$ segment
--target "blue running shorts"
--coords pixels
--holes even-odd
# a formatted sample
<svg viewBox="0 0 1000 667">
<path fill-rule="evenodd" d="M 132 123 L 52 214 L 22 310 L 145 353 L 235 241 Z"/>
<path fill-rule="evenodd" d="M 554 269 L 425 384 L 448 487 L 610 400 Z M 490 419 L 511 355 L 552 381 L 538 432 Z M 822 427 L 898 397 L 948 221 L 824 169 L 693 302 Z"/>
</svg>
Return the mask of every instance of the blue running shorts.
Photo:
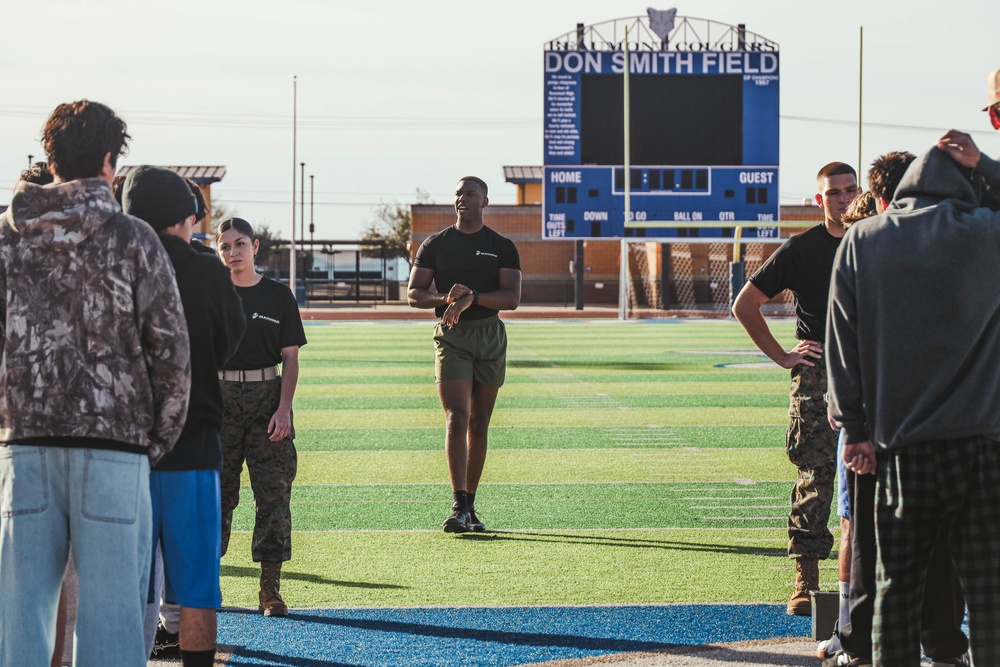
<svg viewBox="0 0 1000 667">
<path fill-rule="evenodd" d="M 221 607 L 220 569 L 221 547 L 221 500 L 220 473 L 216 470 L 190 470 L 186 471 L 152 471 L 149 476 L 153 515 L 153 553 L 159 543 L 162 550 L 164 570 L 164 601 L 189 608 L 216 609 Z"/>
</svg>

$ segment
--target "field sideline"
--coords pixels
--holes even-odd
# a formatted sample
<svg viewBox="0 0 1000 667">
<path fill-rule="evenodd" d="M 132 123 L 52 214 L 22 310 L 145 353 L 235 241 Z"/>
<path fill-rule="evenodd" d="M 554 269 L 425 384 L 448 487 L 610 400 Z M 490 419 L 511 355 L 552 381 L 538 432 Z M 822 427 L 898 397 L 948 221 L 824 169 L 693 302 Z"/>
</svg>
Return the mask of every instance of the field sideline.
<svg viewBox="0 0 1000 667">
<path fill-rule="evenodd" d="M 508 384 L 501 390 L 491 432 L 491 450 L 476 502 L 480 515 L 494 532 L 473 536 L 445 535 L 439 528 L 451 505 L 443 449 L 443 418 L 433 379 L 432 324 L 425 322 L 308 324 L 295 407 L 299 469 L 293 496 L 293 560 L 285 566 L 282 592 L 292 608 L 660 604 L 669 603 L 775 603 L 787 600 L 794 571 L 785 553 L 788 496 L 795 473 L 784 454 L 788 371 L 765 364 L 737 323 L 729 321 L 636 322 L 630 321 L 509 321 Z M 236 514 L 232 541 L 221 570 L 225 606 L 255 607 L 258 570 L 249 558 L 253 500 L 246 485 Z M 824 588 L 836 587 L 835 560 L 821 567 Z M 792 322 L 770 323 L 779 340 L 792 340 Z"/>
</svg>

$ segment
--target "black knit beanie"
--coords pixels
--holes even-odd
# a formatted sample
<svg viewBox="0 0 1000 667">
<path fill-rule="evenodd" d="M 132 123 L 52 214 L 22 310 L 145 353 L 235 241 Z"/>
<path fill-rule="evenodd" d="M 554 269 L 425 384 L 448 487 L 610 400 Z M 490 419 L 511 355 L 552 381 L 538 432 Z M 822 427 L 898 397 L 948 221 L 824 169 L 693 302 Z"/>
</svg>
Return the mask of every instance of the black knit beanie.
<svg viewBox="0 0 1000 667">
<path fill-rule="evenodd" d="M 186 181 L 179 175 L 167 169 L 142 164 L 130 173 L 124 184 L 122 199 L 123 208 L 126 213 L 146 221 L 158 233 L 183 221 L 188 217 L 197 213 L 196 201 Z"/>
</svg>

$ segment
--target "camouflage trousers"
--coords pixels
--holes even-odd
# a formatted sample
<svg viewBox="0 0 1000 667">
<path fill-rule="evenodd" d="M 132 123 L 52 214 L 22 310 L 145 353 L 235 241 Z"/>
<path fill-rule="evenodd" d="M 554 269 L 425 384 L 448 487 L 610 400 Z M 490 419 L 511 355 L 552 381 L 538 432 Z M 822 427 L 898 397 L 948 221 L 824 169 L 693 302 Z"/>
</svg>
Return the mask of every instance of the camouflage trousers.
<svg viewBox="0 0 1000 667">
<path fill-rule="evenodd" d="M 281 378 L 259 382 L 240 382 L 220 381 L 225 412 L 220 437 L 222 446 L 223 464 L 221 475 L 222 509 L 222 555 L 227 552 L 234 510 L 239 504 L 242 468 L 246 461 L 255 506 L 255 518 L 252 542 L 252 557 L 254 562 L 283 562 L 291 559 L 291 518 L 290 505 L 292 484 L 297 470 L 297 456 L 293 441 L 294 427 L 289 437 L 279 442 L 271 442 L 266 429 L 280 401 Z"/>
<path fill-rule="evenodd" d="M 828 421 L 826 396 L 827 386 L 825 366 L 822 361 L 811 367 L 801 364 L 791 370 L 790 419 L 786 440 L 786 449 L 789 460 L 798 468 L 798 476 L 791 493 L 791 508 L 788 519 L 788 556 L 822 559 L 829 557 L 834 541 L 828 526 L 835 485 L 837 438 Z"/>
</svg>

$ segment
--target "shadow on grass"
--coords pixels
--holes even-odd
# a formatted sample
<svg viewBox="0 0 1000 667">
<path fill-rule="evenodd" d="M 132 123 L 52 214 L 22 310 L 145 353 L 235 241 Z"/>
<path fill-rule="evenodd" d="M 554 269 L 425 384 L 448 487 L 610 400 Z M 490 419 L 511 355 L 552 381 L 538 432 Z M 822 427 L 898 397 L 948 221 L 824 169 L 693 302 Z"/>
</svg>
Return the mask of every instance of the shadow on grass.
<svg viewBox="0 0 1000 667">
<path fill-rule="evenodd" d="M 288 579 L 312 583 L 353 588 L 376 589 L 407 589 L 408 587 L 399 585 L 378 583 L 347 581 L 330 579 L 316 575 L 284 570 L 281 573 L 283 579 Z M 260 568 L 224 565 L 220 569 L 220 576 L 226 576 L 256 578 L 260 576 Z"/>
<path fill-rule="evenodd" d="M 558 361 L 542 360 L 512 359 L 508 358 L 506 366 L 517 368 L 557 368 L 562 370 L 569 369 L 580 371 L 591 369 L 603 371 L 611 370 L 634 371 L 658 371 L 658 372 L 691 370 L 693 364 L 687 363 L 680 364 L 640 362 L 636 363 L 613 361 L 603 362 L 591 360 L 575 361 L 566 359 Z M 712 355 L 713 360 L 724 355 Z"/>
<path fill-rule="evenodd" d="M 756 547 L 675 541 L 674 540 L 630 538 L 608 536 L 588 535 L 509 530 L 493 530 L 486 533 L 464 533 L 455 538 L 467 541 L 495 541 L 502 540 L 532 542 L 545 542 L 563 544 L 576 544 L 633 548 L 707 552 L 727 554 L 774 556 L 787 557 L 787 552 L 783 549 L 779 550 Z"/>
</svg>

